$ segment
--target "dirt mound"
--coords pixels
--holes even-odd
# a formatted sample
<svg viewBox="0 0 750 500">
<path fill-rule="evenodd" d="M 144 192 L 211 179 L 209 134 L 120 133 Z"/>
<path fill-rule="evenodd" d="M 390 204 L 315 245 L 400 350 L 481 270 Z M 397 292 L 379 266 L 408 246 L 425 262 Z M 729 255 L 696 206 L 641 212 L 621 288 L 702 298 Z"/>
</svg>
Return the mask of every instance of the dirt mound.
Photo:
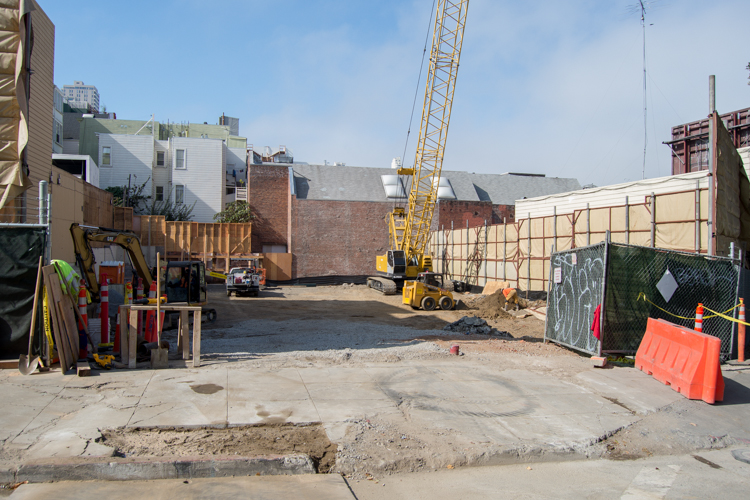
<svg viewBox="0 0 750 500">
<path fill-rule="evenodd" d="M 487 319 L 510 318 L 514 317 L 504 310 L 504 307 L 506 303 L 502 290 L 499 290 L 492 294 L 484 297 L 476 301 L 472 304 L 472 309 L 477 310 L 477 316 Z"/>
</svg>

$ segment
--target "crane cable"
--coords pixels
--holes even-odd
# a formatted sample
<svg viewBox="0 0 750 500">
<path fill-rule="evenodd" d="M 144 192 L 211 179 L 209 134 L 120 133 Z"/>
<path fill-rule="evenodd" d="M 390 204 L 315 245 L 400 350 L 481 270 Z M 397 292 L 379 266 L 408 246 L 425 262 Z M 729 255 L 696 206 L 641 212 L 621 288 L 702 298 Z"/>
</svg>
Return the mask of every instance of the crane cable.
<svg viewBox="0 0 750 500">
<path fill-rule="evenodd" d="M 435 12 L 435 6 L 436 0 L 433 0 L 432 8 L 430 12 L 430 16 L 424 45 L 419 74 L 414 96 L 412 109 L 402 158 L 402 167 L 406 157 L 405 157 L 411 130 L 415 108 L 420 86 L 421 78 L 426 51 L 431 29 L 433 12 Z M 406 194 L 410 188 L 408 185 L 409 179 L 404 187 L 404 194 L 407 198 Z M 394 207 L 396 206 L 398 198 L 394 198 Z M 397 187 L 397 193 L 398 191 L 398 185 Z"/>
</svg>

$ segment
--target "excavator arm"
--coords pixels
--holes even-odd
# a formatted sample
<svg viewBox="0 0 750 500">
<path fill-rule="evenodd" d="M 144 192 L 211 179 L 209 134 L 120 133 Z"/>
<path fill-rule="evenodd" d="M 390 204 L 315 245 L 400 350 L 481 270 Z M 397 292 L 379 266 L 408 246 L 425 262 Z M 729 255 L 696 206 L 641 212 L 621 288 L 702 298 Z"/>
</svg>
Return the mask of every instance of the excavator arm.
<svg viewBox="0 0 750 500">
<path fill-rule="evenodd" d="M 85 280 L 93 301 L 99 301 L 100 286 L 97 281 L 94 269 L 95 259 L 90 243 L 95 242 L 118 245 L 126 251 L 136 272 L 144 281 L 144 286 L 148 290 L 153 279 L 143 254 L 138 236 L 132 232 L 113 229 L 85 226 L 74 223 L 70 228 L 73 241 L 77 264 Z"/>
</svg>

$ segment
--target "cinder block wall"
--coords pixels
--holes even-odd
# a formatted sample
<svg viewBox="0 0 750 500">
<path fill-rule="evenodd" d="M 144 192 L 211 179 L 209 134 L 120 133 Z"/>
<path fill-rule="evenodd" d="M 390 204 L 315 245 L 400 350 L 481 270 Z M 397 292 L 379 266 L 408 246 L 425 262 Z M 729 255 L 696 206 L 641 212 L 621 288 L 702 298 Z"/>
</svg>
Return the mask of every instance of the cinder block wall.
<svg viewBox="0 0 750 500">
<path fill-rule="evenodd" d="M 253 220 L 252 239 L 252 252 L 262 252 L 262 245 L 286 245 L 289 251 L 287 238 L 289 217 L 289 170 L 288 166 L 262 165 L 250 165 L 248 169 L 248 201 L 258 219 Z"/>
<path fill-rule="evenodd" d="M 313 200 L 295 200 L 293 202 L 292 244 L 294 277 L 337 275 L 370 275 L 375 272 L 376 256 L 385 253 L 388 245 L 388 228 L 383 217 L 394 208 L 392 203 Z"/>
</svg>

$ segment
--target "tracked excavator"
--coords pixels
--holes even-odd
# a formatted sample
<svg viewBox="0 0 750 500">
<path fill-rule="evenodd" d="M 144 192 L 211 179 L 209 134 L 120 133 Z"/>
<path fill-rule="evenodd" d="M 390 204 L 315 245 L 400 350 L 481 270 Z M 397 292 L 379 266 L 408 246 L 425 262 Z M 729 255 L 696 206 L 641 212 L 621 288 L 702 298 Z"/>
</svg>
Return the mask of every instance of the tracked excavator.
<svg viewBox="0 0 750 500">
<path fill-rule="evenodd" d="M 458 1 L 438 0 L 437 5 L 419 136 L 413 168 L 399 168 L 397 174 L 405 178 L 410 186 L 408 197 L 408 207 L 397 206 L 385 218 L 389 228 L 390 249 L 384 254 L 376 257 L 376 275 L 367 279 L 368 287 L 389 295 L 402 291 L 403 303 L 431 311 L 438 305 L 443 309 L 450 309 L 455 305 L 449 286 L 437 285 L 431 257 L 427 251 L 429 232 L 436 202 L 462 44 L 469 0 Z"/>
<path fill-rule="evenodd" d="M 100 287 L 94 269 L 95 259 L 91 246 L 91 242 L 102 243 L 108 245 L 118 245 L 126 251 L 136 274 L 143 279 L 144 288 L 147 292 L 155 278 L 148 266 L 142 251 L 139 238 L 135 233 L 121 230 L 81 225 L 74 222 L 70 227 L 77 263 L 93 302 L 100 302 Z M 168 304 L 180 303 L 195 306 L 201 306 L 206 322 L 215 322 L 217 315 L 215 309 L 207 307 L 206 273 L 204 263 L 199 261 L 167 262 L 166 274 L 161 281 L 165 287 L 158 295 L 166 294 Z M 169 318 L 167 325 L 176 322 Z"/>
</svg>

